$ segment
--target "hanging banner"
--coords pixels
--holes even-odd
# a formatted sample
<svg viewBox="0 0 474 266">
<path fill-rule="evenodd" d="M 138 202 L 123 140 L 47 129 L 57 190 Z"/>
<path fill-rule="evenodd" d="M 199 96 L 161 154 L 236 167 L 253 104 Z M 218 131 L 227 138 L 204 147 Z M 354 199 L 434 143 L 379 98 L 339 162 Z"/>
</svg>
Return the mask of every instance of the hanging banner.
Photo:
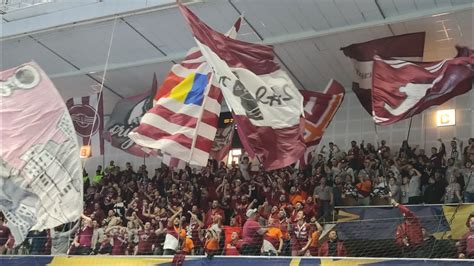
<svg viewBox="0 0 474 266">
<path fill-rule="evenodd" d="M 128 135 L 134 129 L 139 126 L 140 121 L 142 117 L 153 105 L 153 98 L 156 92 L 157 86 L 156 74 L 153 80 L 152 88 L 146 92 L 120 100 L 115 106 L 108 122 L 105 128 L 104 137 L 109 142 L 115 147 L 133 155 L 143 157 L 148 157 L 150 154 L 142 150 L 142 147 L 135 143 Z"/>
</svg>

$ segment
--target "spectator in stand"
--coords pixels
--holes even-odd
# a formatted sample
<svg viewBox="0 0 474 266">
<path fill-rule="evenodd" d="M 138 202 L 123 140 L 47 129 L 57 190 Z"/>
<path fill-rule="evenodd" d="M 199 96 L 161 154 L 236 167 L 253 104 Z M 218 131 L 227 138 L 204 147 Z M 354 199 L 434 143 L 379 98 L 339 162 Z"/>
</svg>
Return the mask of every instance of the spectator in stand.
<svg viewBox="0 0 474 266">
<path fill-rule="evenodd" d="M 205 228 L 208 228 L 213 222 L 213 217 L 217 215 L 218 215 L 224 219 L 225 219 L 225 214 L 223 210 L 219 207 L 219 203 L 217 200 L 213 200 L 215 201 L 212 201 L 211 209 L 207 212 L 205 216 L 204 223 Z"/>
<path fill-rule="evenodd" d="M 330 221 L 331 219 L 331 209 L 334 204 L 333 192 L 331 187 L 326 184 L 326 178 L 321 178 L 320 183 L 320 185 L 315 188 L 313 192 L 313 198 L 317 200 L 319 208 L 318 209 L 318 218 L 323 220 L 326 221 Z"/>
<path fill-rule="evenodd" d="M 470 138 L 468 142 L 469 145 L 466 147 L 465 147 L 463 152 L 464 162 L 468 161 L 472 161 L 470 162 L 474 163 L 474 138 Z"/>
<path fill-rule="evenodd" d="M 364 206 L 368 206 L 370 203 L 370 194 L 372 190 L 372 183 L 369 176 L 365 174 L 359 174 L 358 178 L 360 182 L 356 184 L 356 186 L 358 193 L 358 205 Z"/>
<path fill-rule="evenodd" d="M 8 250 L 10 242 L 13 240 L 10 229 L 5 225 L 5 218 L 2 212 L 0 212 L 0 255 L 2 255 Z"/>
<path fill-rule="evenodd" d="M 401 192 L 400 187 L 397 183 L 397 181 L 395 177 L 389 171 L 389 179 L 388 190 L 391 196 L 395 201 L 400 202 L 401 198 Z"/>
<path fill-rule="evenodd" d="M 91 218 L 86 216 L 83 214 L 81 214 L 82 221 L 82 225 L 73 242 L 74 251 L 72 255 L 88 255 L 91 253 L 92 249 L 92 237 L 94 229 L 93 230 L 92 220 Z"/>
<path fill-rule="evenodd" d="M 264 234 L 263 239 L 263 243 L 262 247 L 263 255 L 268 256 L 275 256 L 280 255 L 283 247 L 283 234 L 281 230 L 278 225 L 278 222 L 276 221 L 271 217 L 268 220 L 268 229 L 266 233 Z"/>
<path fill-rule="evenodd" d="M 466 224 L 467 228 L 468 226 L 468 231 L 461 239 L 457 244 L 458 248 L 458 257 L 461 259 L 474 259 L 474 213 L 471 213 L 468 218 Z"/>
<path fill-rule="evenodd" d="M 51 231 L 50 235 L 52 244 L 51 247 L 51 255 L 66 255 L 69 247 L 70 239 L 73 234 L 75 234 L 76 230 L 79 228 L 80 222 L 77 222 L 73 227 L 68 230 L 67 229 L 67 225 L 65 225 L 59 226 L 53 229 L 51 229 Z"/>
<path fill-rule="evenodd" d="M 304 256 L 309 254 L 309 247 L 312 241 L 312 231 L 313 229 L 311 225 L 306 223 L 306 218 L 303 211 L 298 211 L 296 219 L 296 223 L 292 224 L 290 231 L 291 233 L 291 243 L 292 251 L 291 256 Z"/>
<path fill-rule="evenodd" d="M 48 235 L 46 231 L 46 230 L 39 231 L 37 230 L 33 230 L 29 232 L 27 236 L 26 241 L 31 241 L 29 252 L 30 255 L 45 255 L 45 249 L 46 243 L 48 239 Z"/>
<path fill-rule="evenodd" d="M 474 201 L 474 166 L 471 161 L 470 162 L 469 160 L 465 162 L 465 168 L 462 168 L 460 171 L 463 177 L 465 186 L 464 199 L 465 203 L 473 203 Z"/>
<path fill-rule="evenodd" d="M 407 192 L 408 200 L 408 204 L 418 204 L 422 203 L 421 190 L 421 173 L 416 169 L 413 166 L 409 165 L 408 167 L 411 178 L 410 178 L 408 186 L 408 194 Z"/>
<path fill-rule="evenodd" d="M 235 232 L 232 232 L 229 242 L 226 244 L 225 251 L 225 255 L 236 256 L 240 255 L 239 251 L 238 250 L 239 248 L 242 244 L 242 240 L 239 239 L 239 235 L 238 232 L 234 231 Z"/>
<path fill-rule="evenodd" d="M 319 256 L 323 256 L 340 257 L 346 256 L 346 250 L 344 245 L 343 242 L 338 240 L 338 238 L 336 230 L 330 230 L 328 234 L 328 240 L 324 242 L 321 246 L 319 250 Z"/>
<path fill-rule="evenodd" d="M 445 146 L 441 139 L 438 139 L 439 143 L 440 141 L 441 146 L 439 150 L 435 147 L 432 147 L 431 151 L 432 153 L 430 160 L 434 167 L 438 169 L 441 168 L 442 168 L 442 164 L 443 158 L 446 152 L 445 151 Z"/>
<path fill-rule="evenodd" d="M 179 215 L 181 215 L 183 209 L 181 207 L 169 218 L 168 223 L 166 230 L 166 236 L 163 247 L 164 251 L 163 255 L 175 255 L 177 250 L 180 246 L 179 242 L 186 237 L 186 233 L 184 229 L 182 229 L 182 221 Z"/>
<path fill-rule="evenodd" d="M 444 203 L 448 204 L 449 203 L 462 203 L 461 191 L 461 187 L 459 183 L 457 183 L 457 178 L 453 176 L 450 178 L 450 182 L 446 189 L 444 197 Z"/>
<path fill-rule="evenodd" d="M 319 238 L 323 230 L 323 228 L 317 221 L 315 217 L 312 217 L 310 220 L 310 224 L 314 227 L 312 231 L 311 239 L 311 243 L 309 247 L 309 251 L 311 256 L 318 256 L 319 250 Z"/>
<path fill-rule="evenodd" d="M 415 257 L 418 255 L 417 251 L 423 243 L 423 239 L 422 228 L 419 218 L 411 211 L 408 208 L 392 199 L 391 202 L 394 207 L 398 207 L 404 218 L 402 223 L 397 226 L 396 235 L 396 241 L 397 245 L 401 247 L 404 256 L 409 257 Z"/>
<path fill-rule="evenodd" d="M 258 221 L 258 214 L 257 209 L 250 209 L 246 211 L 247 220 L 243 227 L 243 240 L 241 248 L 239 253 L 243 255 L 252 255 L 256 256 L 260 254 L 260 251 L 262 243 L 262 236 L 267 232 L 267 228 L 262 228 Z"/>
</svg>

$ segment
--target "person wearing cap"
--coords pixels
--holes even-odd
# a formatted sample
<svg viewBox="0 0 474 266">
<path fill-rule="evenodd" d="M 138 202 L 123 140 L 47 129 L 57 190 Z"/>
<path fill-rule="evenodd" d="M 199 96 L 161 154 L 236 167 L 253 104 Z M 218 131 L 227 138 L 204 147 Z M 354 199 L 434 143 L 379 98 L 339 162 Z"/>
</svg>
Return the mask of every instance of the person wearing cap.
<svg viewBox="0 0 474 266">
<path fill-rule="evenodd" d="M 397 226 L 396 235 L 396 244 L 402 248 L 403 254 L 407 257 L 416 257 L 418 248 L 423 244 L 423 239 L 422 226 L 418 217 L 410 210 L 405 206 L 392 199 L 391 198 L 391 202 L 394 207 L 398 207 L 404 218 L 403 222 Z"/>
<path fill-rule="evenodd" d="M 245 255 L 252 255 L 256 256 L 260 254 L 260 251 L 262 243 L 262 236 L 266 233 L 268 229 L 261 227 L 258 221 L 258 214 L 257 209 L 248 209 L 246 213 L 247 218 L 248 218 L 243 227 L 243 231 L 242 235 L 243 241 L 242 245 L 240 249 L 240 254 Z"/>
<path fill-rule="evenodd" d="M 467 258 L 472 259 L 474 259 L 474 213 L 471 213 L 468 218 L 466 224 L 466 225 L 469 229 L 469 231 L 465 234 L 464 235 L 457 244 L 458 248 L 458 258 L 463 259 Z"/>
</svg>

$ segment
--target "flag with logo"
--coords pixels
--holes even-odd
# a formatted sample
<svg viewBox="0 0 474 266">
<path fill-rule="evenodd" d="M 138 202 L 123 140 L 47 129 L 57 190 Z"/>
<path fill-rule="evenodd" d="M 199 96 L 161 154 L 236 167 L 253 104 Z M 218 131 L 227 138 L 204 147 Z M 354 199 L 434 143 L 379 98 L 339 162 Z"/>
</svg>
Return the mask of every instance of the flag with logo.
<svg viewBox="0 0 474 266">
<path fill-rule="evenodd" d="M 200 166 L 206 166 L 208 161 L 216 132 L 218 120 L 221 108 L 222 94 L 216 81 L 212 79 L 211 70 L 205 59 L 198 48 L 192 48 L 180 64 L 175 64 L 154 97 L 154 105 L 141 119 L 139 127 L 129 134 L 130 138 L 140 145 L 150 149 L 159 149 L 163 154 L 163 163 L 179 168 L 187 163 Z M 226 35 L 234 39 L 242 21 L 240 17 Z"/>
<path fill-rule="evenodd" d="M 150 109 L 153 104 L 153 97 L 156 93 L 157 85 L 156 75 L 154 75 L 151 89 L 140 94 L 122 99 L 116 104 L 113 110 L 109 121 L 105 127 L 105 131 L 104 135 L 105 139 L 111 143 L 111 145 L 133 155 L 142 157 L 145 156 L 149 156 L 149 152 L 144 151 L 141 146 L 137 145 L 128 135 L 132 130 L 139 126 L 140 118 Z"/>
<path fill-rule="evenodd" d="M 321 140 L 325 130 L 328 126 L 342 103 L 345 94 L 345 90 L 343 86 L 335 80 L 330 80 L 328 84 L 323 92 L 307 91 L 300 91 L 304 98 L 305 126 L 305 133 L 304 138 L 307 148 L 305 155 L 305 162 L 307 162 L 309 153 L 313 152 Z"/>
<path fill-rule="evenodd" d="M 269 46 L 244 42 L 228 38 L 212 29 L 204 23 L 186 7 L 180 4 L 179 7 L 187 22 L 203 55 L 211 66 L 214 74 L 214 78 L 218 81 L 227 104 L 231 110 L 237 125 L 237 129 L 243 145 L 250 157 L 258 156 L 266 170 L 282 168 L 296 162 L 303 156 L 305 149 L 304 138 L 303 98 L 289 77 L 274 60 L 273 48 Z"/>
<path fill-rule="evenodd" d="M 416 63 L 400 60 L 385 60 L 377 56 L 374 58 L 372 100 L 374 121 L 380 125 L 388 125 L 413 116 L 432 106 L 441 104 L 456 96 L 464 94 L 472 89 L 472 83 L 474 76 L 474 55 L 462 56 L 451 59 L 446 59 L 438 62 Z"/>
<path fill-rule="evenodd" d="M 99 156 L 104 154 L 104 139 L 101 137 L 104 129 L 103 118 L 103 94 L 97 94 L 83 97 L 77 97 L 69 99 L 66 103 L 74 125 L 80 146 L 91 146 L 91 156 Z"/>
<path fill-rule="evenodd" d="M 413 33 L 388 37 L 377 39 L 362 43 L 358 43 L 350 45 L 341 49 L 346 56 L 352 59 L 353 67 L 353 79 L 352 88 L 362 105 L 371 116 L 372 114 L 371 90 L 372 88 L 372 76 L 373 56 L 378 55 L 384 58 L 395 58 L 412 61 L 422 61 L 424 51 L 425 33 L 423 32 L 416 33 Z"/>
<path fill-rule="evenodd" d="M 30 230 L 44 230 L 77 220 L 82 212 L 83 193 L 82 170 L 77 139 L 71 118 L 62 98 L 51 81 L 42 69 L 33 61 L 20 66 L 0 72 L 0 139 L 2 143 L 0 151 L 0 211 L 4 213 L 16 244 L 21 244 Z"/>
</svg>

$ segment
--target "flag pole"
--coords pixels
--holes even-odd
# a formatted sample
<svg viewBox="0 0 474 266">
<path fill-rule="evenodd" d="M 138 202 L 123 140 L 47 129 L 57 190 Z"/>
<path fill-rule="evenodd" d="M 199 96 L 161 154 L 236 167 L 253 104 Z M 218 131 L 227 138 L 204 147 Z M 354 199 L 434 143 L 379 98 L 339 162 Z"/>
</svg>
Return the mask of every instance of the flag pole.
<svg viewBox="0 0 474 266">
<path fill-rule="evenodd" d="M 410 117 L 410 121 L 407 135 L 406 139 L 407 143 L 408 143 L 411 130 L 412 125 L 412 121 L 413 117 L 414 116 Z"/>
</svg>

